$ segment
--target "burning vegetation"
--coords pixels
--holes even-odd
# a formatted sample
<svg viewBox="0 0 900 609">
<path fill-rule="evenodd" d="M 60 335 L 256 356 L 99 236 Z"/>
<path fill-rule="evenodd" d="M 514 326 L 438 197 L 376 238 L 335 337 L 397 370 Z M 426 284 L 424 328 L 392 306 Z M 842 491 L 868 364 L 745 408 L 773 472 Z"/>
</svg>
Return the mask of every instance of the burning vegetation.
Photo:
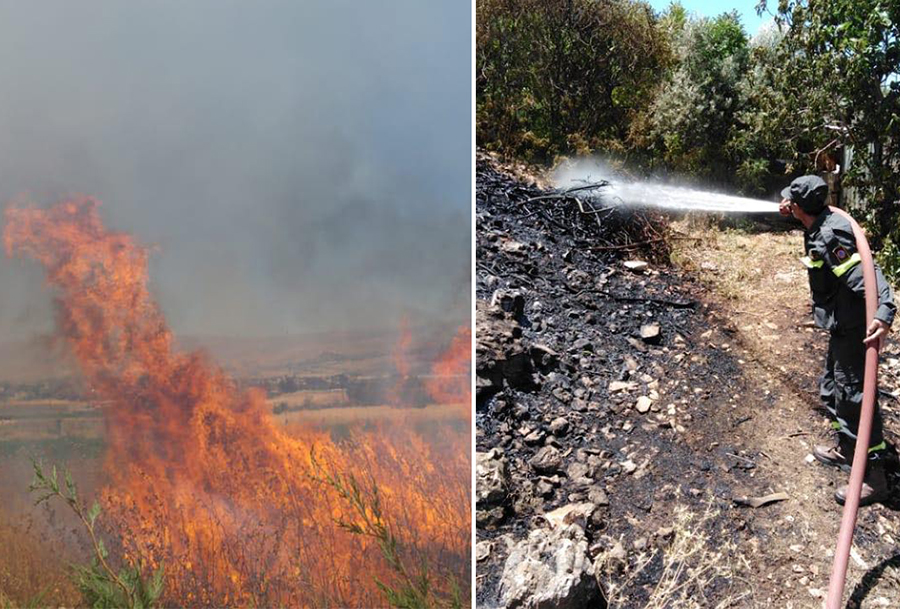
<svg viewBox="0 0 900 609">
<path fill-rule="evenodd" d="M 103 409 L 106 431 L 105 480 L 99 499 L 112 557 L 126 565 L 138 566 L 147 575 L 162 566 L 165 570 L 163 604 L 183 606 L 385 606 L 393 584 L 402 588 L 421 580 L 423 565 L 428 567 L 424 600 L 430 604 L 451 604 L 456 589 L 463 600 L 469 597 L 469 429 L 447 428 L 435 442 L 411 424 L 356 429 L 341 442 L 310 426 L 276 424 L 262 389 L 244 388 L 201 353 L 178 352 L 173 346 L 173 335 L 147 287 L 147 250 L 128 235 L 108 231 L 101 221 L 96 200 L 84 198 L 65 201 L 50 209 L 8 209 L 4 241 L 7 254 L 33 257 L 45 267 L 48 283 L 55 291 L 59 329 L 77 360 L 87 387 Z M 435 402 L 468 405 L 471 334 L 463 327 L 425 384 Z M 385 551 L 383 531 L 388 531 L 394 553 Z M 408 336 L 395 351 L 401 360 Z"/>
</svg>

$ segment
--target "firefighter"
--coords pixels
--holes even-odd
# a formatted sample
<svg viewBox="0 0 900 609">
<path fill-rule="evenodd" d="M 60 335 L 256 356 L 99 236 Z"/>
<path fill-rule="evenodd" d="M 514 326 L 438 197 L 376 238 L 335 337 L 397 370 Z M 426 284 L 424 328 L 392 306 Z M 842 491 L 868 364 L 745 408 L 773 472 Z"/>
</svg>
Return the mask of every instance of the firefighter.
<svg viewBox="0 0 900 609">
<path fill-rule="evenodd" d="M 849 471 L 852 463 L 862 402 L 866 346 L 874 343 L 880 348 L 891 327 L 896 311 L 892 291 L 880 268 L 875 267 L 878 306 L 874 321 L 866 328 L 866 318 L 863 273 L 853 231 L 848 220 L 827 208 L 828 186 L 819 176 L 807 175 L 796 179 L 782 191 L 781 214 L 795 216 L 805 227 L 804 241 L 805 257 L 801 259 L 808 271 L 814 320 L 817 326 L 829 331 L 830 337 L 823 375 L 820 380 L 820 396 L 832 419 L 832 427 L 837 433 L 836 446 L 816 446 L 813 453 L 820 462 Z M 884 468 L 884 458 L 887 446 L 884 439 L 882 417 L 876 401 L 869 447 L 869 457 L 859 505 L 866 505 L 887 499 L 888 491 Z M 843 505 L 848 487 L 844 485 L 834 494 L 838 503 Z"/>
</svg>

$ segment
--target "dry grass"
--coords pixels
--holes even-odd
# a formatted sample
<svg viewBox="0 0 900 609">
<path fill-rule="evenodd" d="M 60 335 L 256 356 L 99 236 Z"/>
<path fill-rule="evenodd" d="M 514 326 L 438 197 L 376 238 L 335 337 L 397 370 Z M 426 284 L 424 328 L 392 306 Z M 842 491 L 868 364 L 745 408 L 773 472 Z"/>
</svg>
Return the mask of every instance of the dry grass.
<svg viewBox="0 0 900 609">
<path fill-rule="evenodd" d="M 799 231 L 762 233 L 754 233 L 732 228 L 721 229 L 712 219 L 689 218 L 678 223 L 678 229 L 699 241 L 677 241 L 673 244 L 672 261 L 678 266 L 712 285 L 719 294 L 737 303 L 759 302 L 758 294 L 767 292 L 766 306 L 797 307 L 799 297 L 801 305 L 806 295 L 806 271 L 799 261 L 803 251 L 802 235 Z"/>
<path fill-rule="evenodd" d="M 294 393 L 276 396 L 267 401 L 271 408 L 284 403 L 290 408 L 303 406 L 309 409 L 287 411 L 275 415 L 275 420 L 284 425 L 310 424 L 325 429 L 338 425 L 370 424 L 384 422 L 391 423 L 468 422 L 469 418 L 464 407 L 449 404 L 429 405 L 422 408 L 398 408 L 392 405 L 362 406 L 348 405 L 344 391 L 299 391 Z M 4 441 L 31 441 L 64 439 L 96 439 L 104 437 L 104 423 L 99 410 L 93 409 L 94 416 L 75 417 L 43 416 L 46 410 L 44 406 L 30 404 L 21 406 L 17 412 L 20 417 L 0 421 L 0 433 Z"/>
<path fill-rule="evenodd" d="M 16 520 L 0 511 L 0 586 L 0 608 L 12 607 L 43 606 L 75 606 L 80 598 L 74 586 L 68 578 L 65 559 L 59 553 L 57 548 L 52 548 L 36 536 L 24 522 Z"/>
<path fill-rule="evenodd" d="M 750 589 L 738 590 L 740 559 L 735 543 L 721 541 L 721 535 L 711 536 L 709 532 L 719 513 L 710 500 L 702 514 L 695 512 L 684 506 L 677 506 L 672 524 L 673 538 L 666 547 L 653 549 L 638 556 L 624 578 L 608 581 L 605 586 L 610 609 L 632 606 L 633 585 L 653 565 L 661 564 L 658 577 L 642 609 L 724 609 L 735 606 L 750 594 Z M 606 554 L 598 558 L 602 573 L 610 573 L 623 566 Z M 706 597 L 714 589 L 717 601 Z"/>
<path fill-rule="evenodd" d="M 299 407 L 316 408 L 340 406 L 348 404 L 348 400 L 346 390 L 340 389 L 324 391 L 304 390 L 291 393 L 280 394 L 267 400 L 270 405 L 274 407 L 279 404 L 284 404 L 290 407 Z"/>
<path fill-rule="evenodd" d="M 276 416 L 277 420 L 289 428 L 297 424 L 307 425 L 311 424 L 320 428 L 327 428 L 337 425 L 350 425 L 380 423 L 400 424 L 405 423 L 443 423 L 456 421 L 468 424 L 468 419 L 462 409 L 447 405 L 429 405 L 423 408 L 398 408 L 393 406 L 384 405 L 380 406 L 333 408 L 288 412 Z"/>
</svg>

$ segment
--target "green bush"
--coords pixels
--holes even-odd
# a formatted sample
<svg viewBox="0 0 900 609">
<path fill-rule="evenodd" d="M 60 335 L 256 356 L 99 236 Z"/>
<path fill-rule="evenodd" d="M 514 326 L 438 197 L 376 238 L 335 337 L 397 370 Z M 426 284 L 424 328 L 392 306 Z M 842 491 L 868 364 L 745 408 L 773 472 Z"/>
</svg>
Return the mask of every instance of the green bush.
<svg viewBox="0 0 900 609">
<path fill-rule="evenodd" d="M 635 0 L 480 0 L 477 6 L 476 29 L 477 134 L 479 145 L 533 161 L 551 161 L 556 155 L 606 150 L 623 146 L 632 116 L 648 104 L 656 78 L 670 55 L 664 35 L 649 4 Z"/>
</svg>

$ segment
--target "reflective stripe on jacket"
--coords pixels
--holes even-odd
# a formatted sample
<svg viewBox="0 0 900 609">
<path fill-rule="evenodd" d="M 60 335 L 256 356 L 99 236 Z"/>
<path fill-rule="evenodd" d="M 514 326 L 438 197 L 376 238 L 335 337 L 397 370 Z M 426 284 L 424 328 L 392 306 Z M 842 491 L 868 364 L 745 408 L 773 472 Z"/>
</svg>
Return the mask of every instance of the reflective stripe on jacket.
<svg viewBox="0 0 900 609">
<path fill-rule="evenodd" d="M 820 327 L 835 332 L 851 330 L 865 325 L 865 297 L 862 267 L 851 225 L 847 219 L 826 208 L 804 234 L 805 255 L 801 260 L 808 270 L 815 323 Z M 876 284 L 879 303 L 875 317 L 891 325 L 896 312 L 892 291 L 880 268 L 876 265 Z"/>
</svg>

